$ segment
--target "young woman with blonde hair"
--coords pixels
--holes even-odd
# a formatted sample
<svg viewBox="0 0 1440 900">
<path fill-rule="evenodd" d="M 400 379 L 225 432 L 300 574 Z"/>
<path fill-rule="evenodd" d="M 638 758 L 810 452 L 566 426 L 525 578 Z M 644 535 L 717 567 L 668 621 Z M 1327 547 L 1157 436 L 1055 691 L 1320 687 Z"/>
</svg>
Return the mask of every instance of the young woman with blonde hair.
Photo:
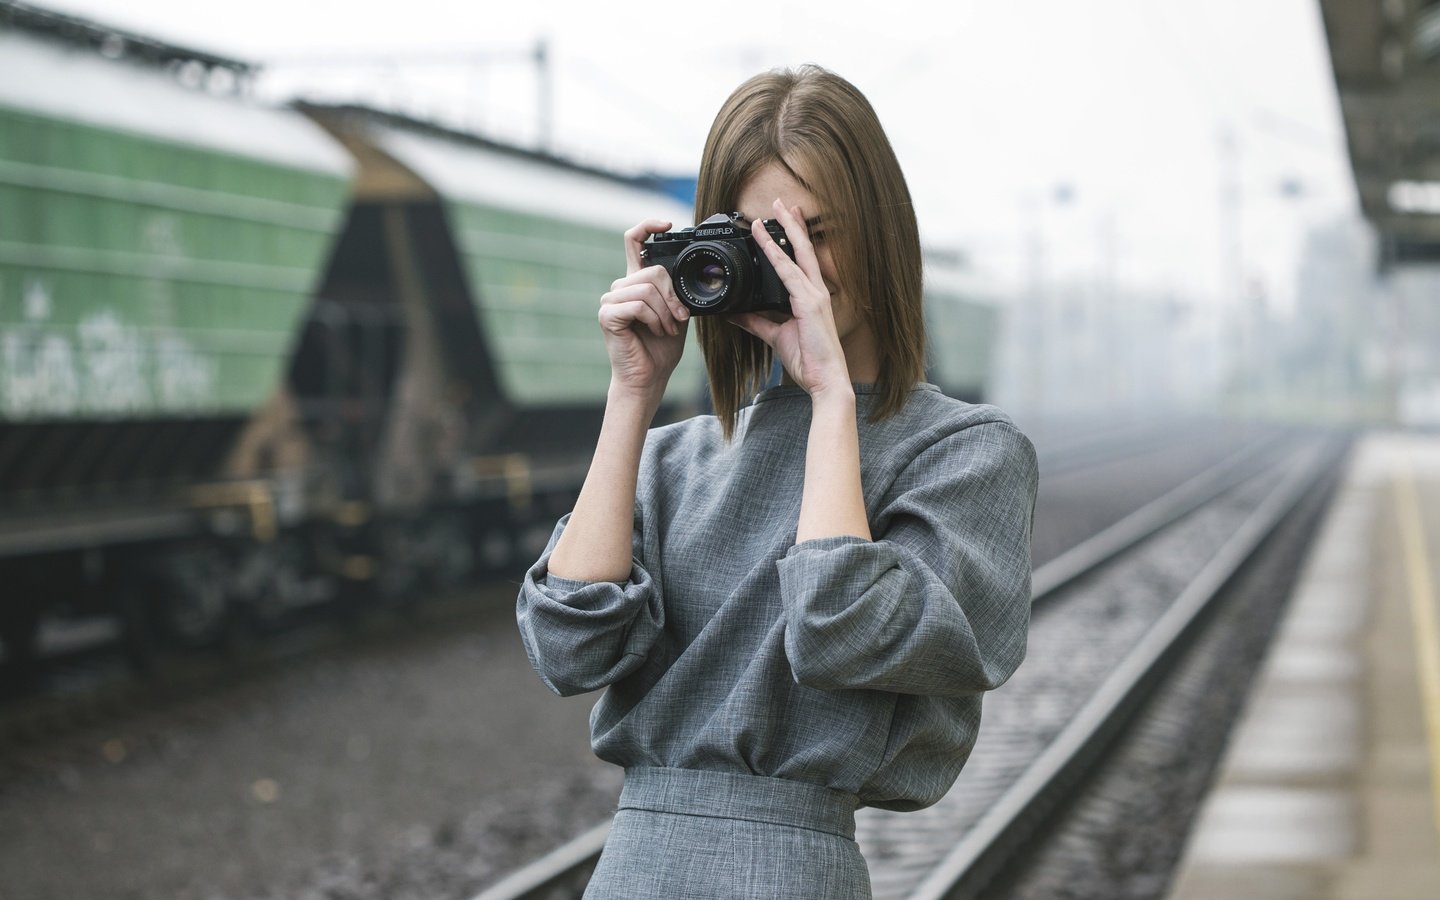
<svg viewBox="0 0 1440 900">
<path fill-rule="evenodd" d="M 674 223 L 646 220 L 625 234 L 628 271 L 600 300 L 599 320 L 613 366 L 605 418 L 584 488 L 522 584 L 516 614 L 530 660 L 546 684 L 561 695 L 608 688 L 590 715 L 594 751 L 627 771 L 619 808 L 587 898 L 843 898 L 871 896 L 867 869 L 853 838 L 858 805 L 910 811 L 935 803 L 953 783 L 976 740 L 982 694 L 1003 682 L 1023 659 L 1029 615 L 1029 542 L 1037 479 L 1033 447 L 1001 411 L 950 399 L 923 381 L 925 347 L 918 231 L 905 179 L 872 107 L 853 85 L 821 67 L 756 75 L 733 92 L 714 121 L 701 162 L 694 219 L 739 210 L 788 291 L 792 313 L 696 318 L 716 414 L 648 430 L 681 352 L 690 320 L 664 267 L 642 265 L 643 242 Z M 794 250 L 793 262 L 758 223 L 778 218 Z M 784 369 L 784 382 L 743 403 L 764 384 L 774 360 Z"/>
</svg>

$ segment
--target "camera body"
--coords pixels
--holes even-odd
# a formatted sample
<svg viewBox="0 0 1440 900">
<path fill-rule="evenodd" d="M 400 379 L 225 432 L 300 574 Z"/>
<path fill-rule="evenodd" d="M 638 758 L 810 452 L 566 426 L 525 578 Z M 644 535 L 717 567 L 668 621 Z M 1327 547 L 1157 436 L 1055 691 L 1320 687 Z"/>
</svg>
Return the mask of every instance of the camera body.
<svg viewBox="0 0 1440 900">
<path fill-rule="evenodd" d="M 669 272 L 677 296 L 693 315 L 719 315 L 756 311 L 791 312 L 788 291 L 751 233 L 748 219 L 737 212 L 712 216 L 695 226 L 651 236 L 642 249 L 642 259 L 649 264 L 660 264 Z M 794 259 L 794 249 L 778 220 L 762 220 L 764 228 L 790 258 Z"/>
</svg>

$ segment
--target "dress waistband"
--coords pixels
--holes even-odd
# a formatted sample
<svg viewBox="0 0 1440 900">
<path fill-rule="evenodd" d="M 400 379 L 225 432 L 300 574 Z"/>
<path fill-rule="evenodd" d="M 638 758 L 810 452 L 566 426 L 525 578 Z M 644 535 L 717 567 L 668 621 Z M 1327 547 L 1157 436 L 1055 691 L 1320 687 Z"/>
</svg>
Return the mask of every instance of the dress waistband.
<svg viewBox="0 0 1440 900">
<path fill-rule="evenodd" d="M 618 808 L 737 819 L 804 828 L 840 835 L 853 840 L 855 832 L 854 814 L 858 804 L 858 796 L 843 791 L 786 779 L 713 771 L 658 767 L 630 767 L 625 770 L 625 779 Z"/>
</svg>

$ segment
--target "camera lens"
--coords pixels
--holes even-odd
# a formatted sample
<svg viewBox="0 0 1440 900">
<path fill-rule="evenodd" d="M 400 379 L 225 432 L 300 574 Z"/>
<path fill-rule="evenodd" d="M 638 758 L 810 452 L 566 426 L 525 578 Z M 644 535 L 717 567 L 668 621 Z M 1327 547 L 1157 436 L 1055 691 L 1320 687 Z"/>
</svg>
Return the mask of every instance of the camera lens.
<svg viewBox="0 0 1440 900">
<path fill-rule="evenodd" d="M 719 241 L 705 241 L 691 244 L 677 257 L 674 272 L 674 280 L 678 296 L 685 305 L 697 312 L 721 312 L 737 298 L 746 296 L 749 290 L 750 264 L 744 253 L 733 244 Z"/>
<path fill-rule="evenodd" d="M 723 267 L 715 263 L 705 264 L 697 274 L 695 280 L 698 289 L 707 294 L 718 294 L 722 292 L 726 281 Z"/>
</svg>

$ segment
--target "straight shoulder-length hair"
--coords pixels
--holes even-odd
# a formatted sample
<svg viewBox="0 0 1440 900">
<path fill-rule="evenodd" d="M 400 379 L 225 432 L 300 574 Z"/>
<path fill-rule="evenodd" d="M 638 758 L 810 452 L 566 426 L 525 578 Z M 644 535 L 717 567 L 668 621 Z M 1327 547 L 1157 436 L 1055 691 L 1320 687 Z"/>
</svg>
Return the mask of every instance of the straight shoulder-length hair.
<svg viewBox="0 0 1440 900">
<path fill-rule="evenodd" d="M 823 206 L 823 220 L 817 226 L 828 243 L 841 289 L 875 337 L 878 354 L 878 401 L 870 418 L 880 420 L 900 412 L 913 385 L 924 377 L 925 332 L 922 305 L 922 260 L 916 220 L 908 188 L 894 152 L 870 103 L 850 82 L 819 66 L 807 65 L 795 70 L 775 70 L 756 75 L 739 86 L 721 107 L 707 138 L 699 170 L 694 221 L 732 211 L 745 183 L 772 162 L 781 165 Z M 772 353 L 765 343 L 724 319 L 705 317 L 694 320 L 708 375 L 712 404 L 727 441 L 732 438 L 741 408 L 764 384 L 772 369 Z"/>
</svg>

